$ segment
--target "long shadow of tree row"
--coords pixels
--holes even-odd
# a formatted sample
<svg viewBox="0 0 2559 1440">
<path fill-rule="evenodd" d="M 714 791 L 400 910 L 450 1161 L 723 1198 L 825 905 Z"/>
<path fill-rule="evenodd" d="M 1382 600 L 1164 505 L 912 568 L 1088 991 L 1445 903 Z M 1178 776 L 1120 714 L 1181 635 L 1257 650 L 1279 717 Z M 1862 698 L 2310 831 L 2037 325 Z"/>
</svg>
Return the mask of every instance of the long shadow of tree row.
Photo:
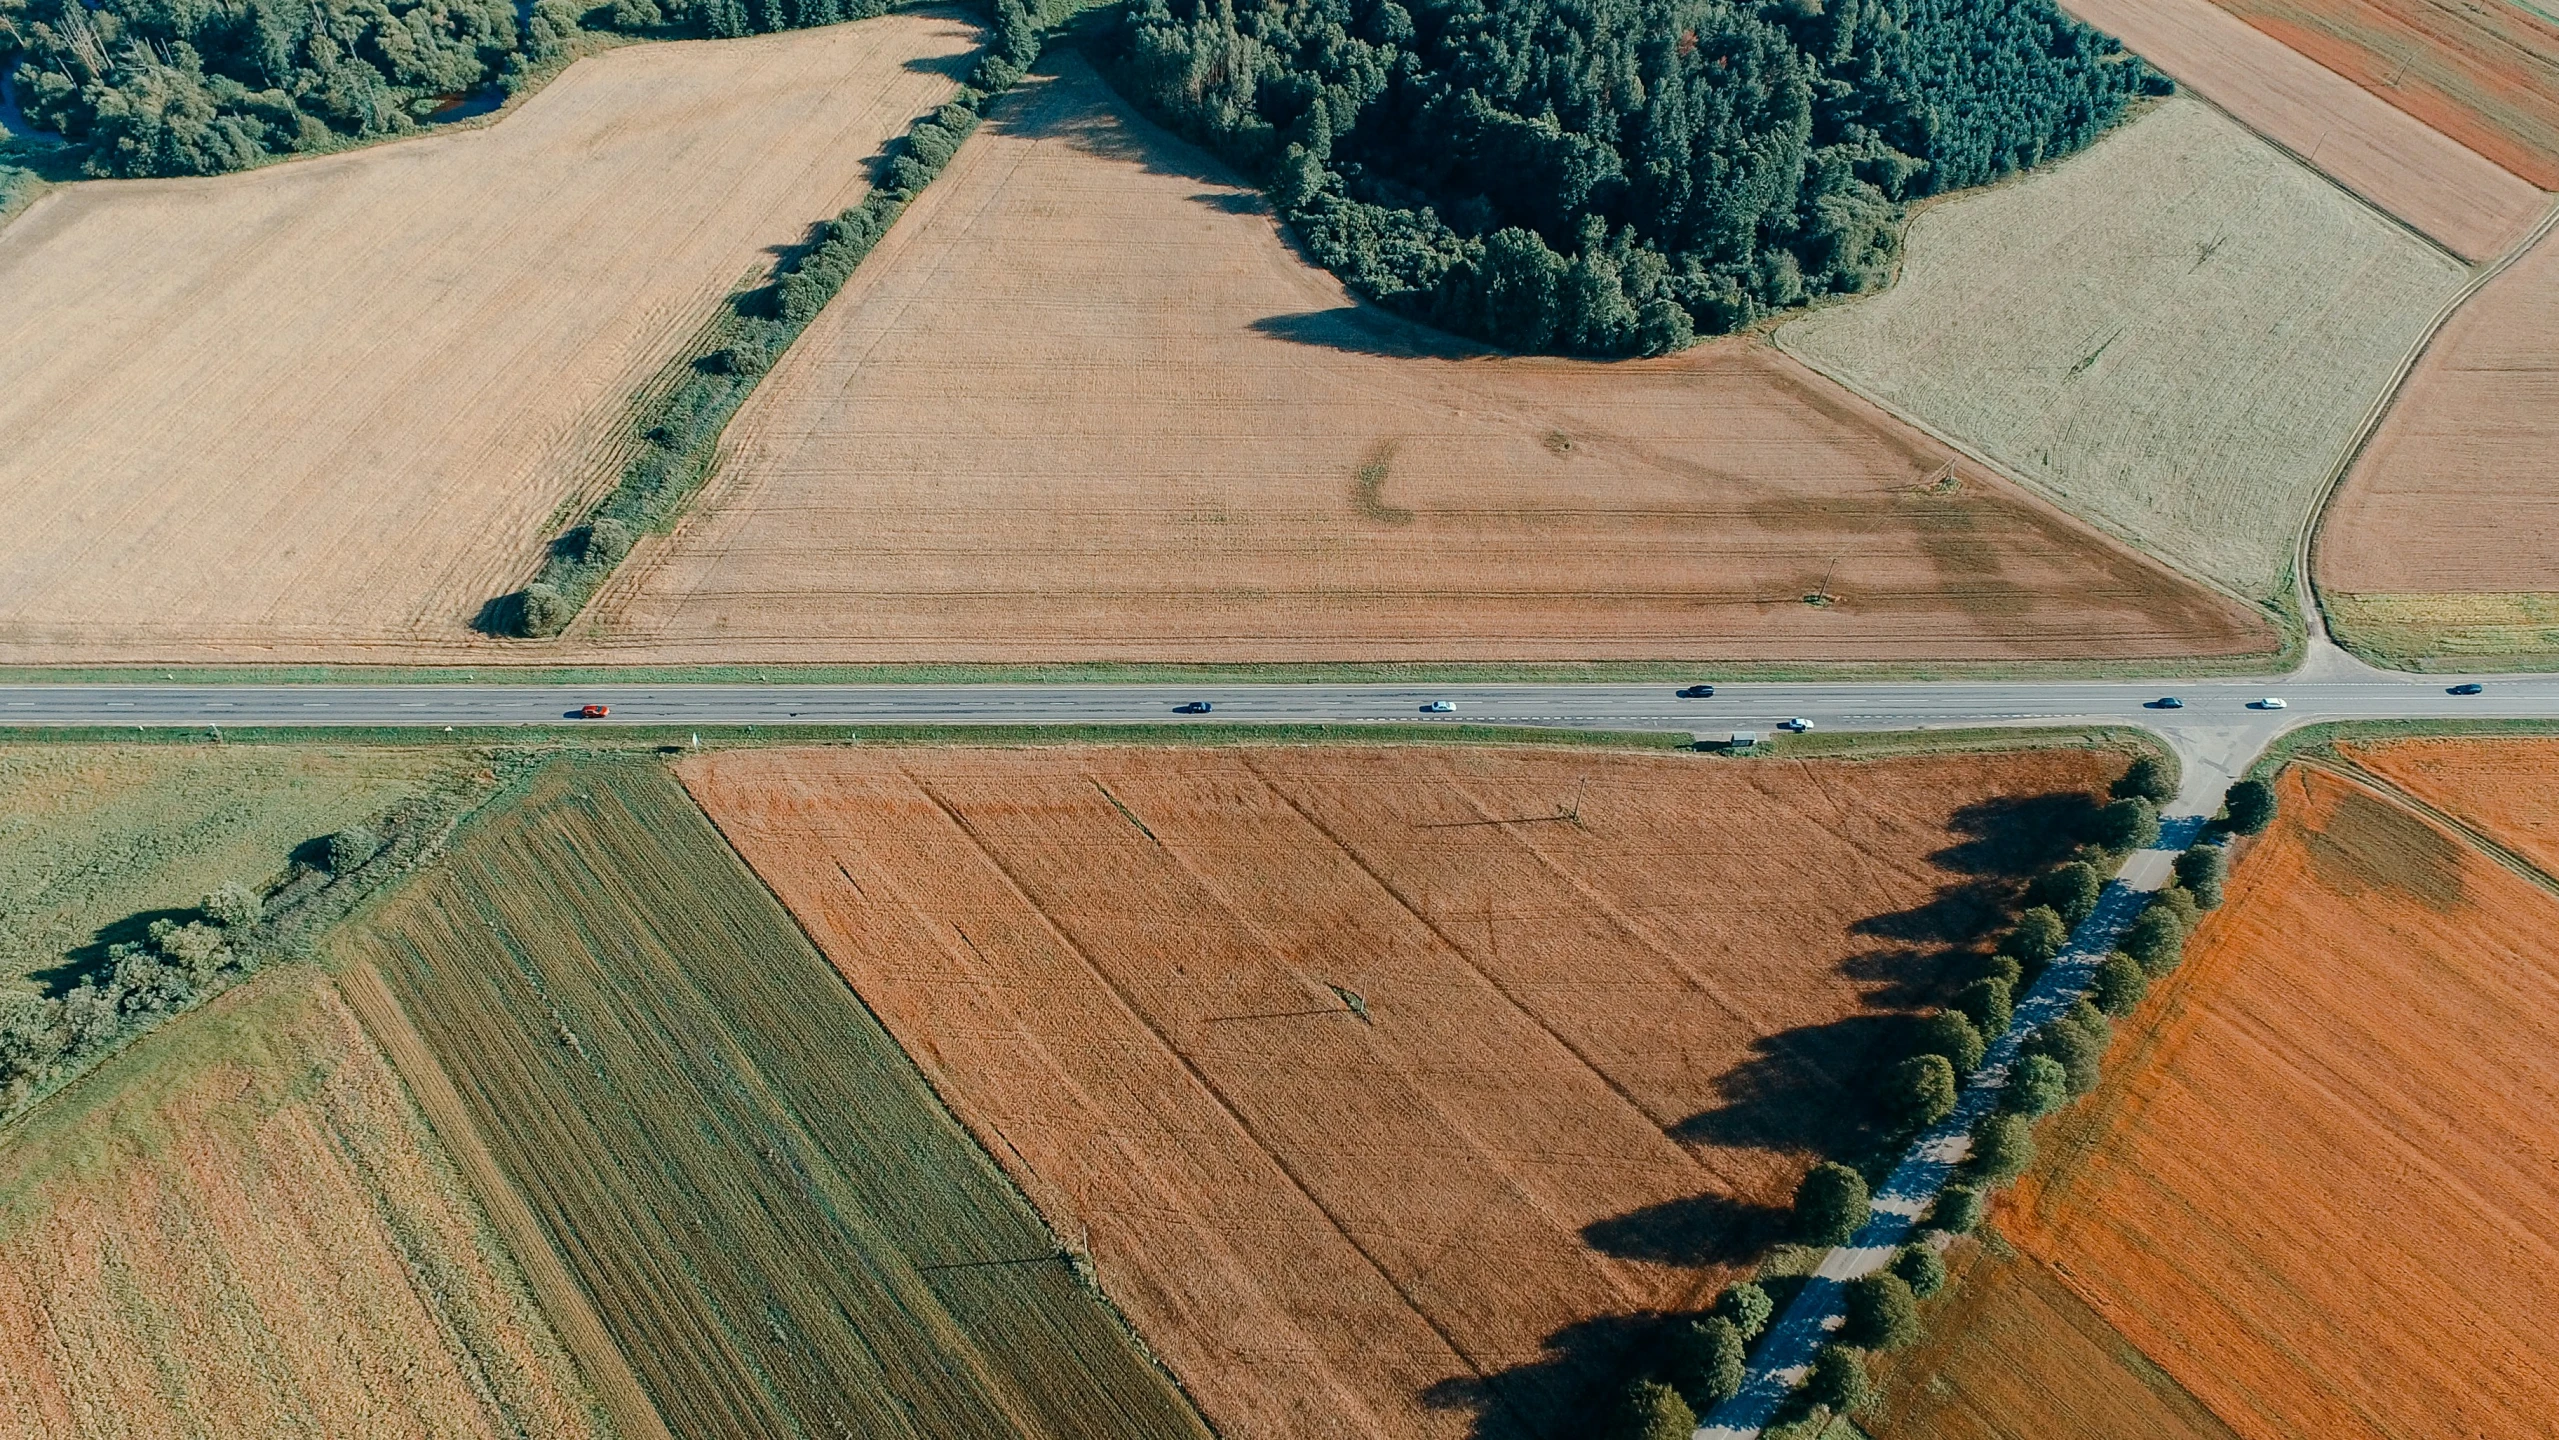
<svg viewBox="0 0 2559 1440">
<path fill-rule="evenodd" d="M 1877 943 L 1842 958 L 1840 972 L 1858 983 L 1866 1008 L 1848 1016 L 1766 1035 L 1716 1081 L 1717 1103 L 1673 1125 L 1672 1135 L 1689 1144 L 1747 1147 L 1874 1168 L 1891 1160 L 1902 1136 L 1876 1115 L 1870 1100 L 1881 1071 L 1914 1051 L 1918 1020 L 1967 981 L 2017 908 L 2026 882 L 2088 836 L 2100 799 L 2077 791 L 1979 801 L 1955 813 L 1949 825 L 1957 840 L 1927 857 L 1948 876 L 1924 904 L 1870 916 L 1851 926 L 1851 934 Z M 1433 1407 L 1472 1411 L 1476 1440 L 1572 1440 L 1593 1434 L 1610 1396 L 1630 1376 L 1650 1368 L 1672 1313 L 1603 1314 L 1544 1336 L 1542 1357 L 1482 1379 L 1442 1382 L 1423 1397 Z M 1585 1227 L 1582 1238 L 1594 1251 L 1613 1257 L 1706 1270 L 1747 1265 L 1783 1238 L 1789 1209 L 1728 1195 L 1702 1194 L 1610 1217 Z"/>
</svg>

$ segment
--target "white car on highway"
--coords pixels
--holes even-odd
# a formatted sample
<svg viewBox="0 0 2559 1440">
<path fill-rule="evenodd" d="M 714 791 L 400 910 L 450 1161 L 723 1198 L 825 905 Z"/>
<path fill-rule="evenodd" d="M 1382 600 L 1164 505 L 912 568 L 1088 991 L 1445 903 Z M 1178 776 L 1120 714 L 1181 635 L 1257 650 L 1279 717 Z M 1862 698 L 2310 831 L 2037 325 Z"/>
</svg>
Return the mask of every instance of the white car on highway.
<svg viewBox="0 0 2559 1440">
<path fill-rule="evenodd" d="M 1799 734 L 1807 732 L 1815 727 L 1814 722 L 1806 718 L 1800 717 L 1795 717 L 1782 722 L 1780 727 Z"/>
<path fill-rule="evenodd" d="M 2280 710 L 2288 708 L 2287 701 L 2280 697 L 2268 696 L 2252 702 L 2250 707 L 2262 710 Z"/>
</svg>

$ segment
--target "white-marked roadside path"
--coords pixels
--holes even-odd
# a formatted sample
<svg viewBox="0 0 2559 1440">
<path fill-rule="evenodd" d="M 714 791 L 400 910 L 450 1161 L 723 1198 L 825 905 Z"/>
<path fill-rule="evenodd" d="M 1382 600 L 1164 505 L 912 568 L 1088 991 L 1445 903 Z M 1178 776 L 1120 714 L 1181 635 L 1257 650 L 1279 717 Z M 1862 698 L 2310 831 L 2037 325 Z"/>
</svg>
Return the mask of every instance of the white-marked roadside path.
<svg viewBox="0 0 2559 1440">
<path fill-rule="evenodd" d="M 1869 1217 L 1849 1241 L 1833 1249 L 1759 1342 L 1741 1392 L 1703 1419 L 1692 1440 L 1747 1440 L 1759 1436 L 1806 1374 L 1815 1355 L 1845 1320 L 1846 1283 L 1889 1264 L 1967 1155 L 1974 1126 L 1995 1110 L 2022 1045 L 2035 1030 L 2065 1013 L 2088 989 L 2099 964 L 2110 954 L 2153 892 L 2167 883 L 2175 853 L 2190 844 L 2205 825 L 2205 815 L 2190 813 L 2163 819 L 2158 845 L 2131 854 L 2061 954 L 2039 976 L 2016 1006 L 2011 1026 L 1991 1041 L 1950 1116 L 1919 1134 L 1874 1197 Z M 2181 802 L 2197 788 L 2190 775 Z"/>
</svg>

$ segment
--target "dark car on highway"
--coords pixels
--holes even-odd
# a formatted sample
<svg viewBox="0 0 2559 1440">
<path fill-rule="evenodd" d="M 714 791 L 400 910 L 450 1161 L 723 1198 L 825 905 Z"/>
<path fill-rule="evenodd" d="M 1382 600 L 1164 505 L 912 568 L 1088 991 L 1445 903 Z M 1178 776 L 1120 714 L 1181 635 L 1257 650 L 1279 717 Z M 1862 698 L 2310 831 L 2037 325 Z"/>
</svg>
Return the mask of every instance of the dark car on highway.
<svg viewBox="0 0 2559 1440">
<path fill-rule="evenodd" d="M 2460 684 L 2449 688 L 2448 693 L 2455 695 L 2470 696 L 2484 694 L 2484 685 L 2474 682 Z"/>
<path fill-rule="evenodd" d="M 1213 702 L 1202 700 L 1196 700 L 1177 706 L 1177 713 L 1190 714 L 1205 714 L 1213 712 Z"/>
<path fill-rule="evenodd" d="M 2146 702 L 2146 708 L 2165 709 L 2184 709 L 2184 703 L 2181 698 L 2174 696 L 2165 696 L 2151 702 Z"/>
<path fill-rule="evenodd" d="M 1715 694 L 1715 688 L 1712 684 L 1700 683 L 1682 688 L 1676 692 L 1677 697 L 1686 699 L 1709 698 Z"/>
</svg>

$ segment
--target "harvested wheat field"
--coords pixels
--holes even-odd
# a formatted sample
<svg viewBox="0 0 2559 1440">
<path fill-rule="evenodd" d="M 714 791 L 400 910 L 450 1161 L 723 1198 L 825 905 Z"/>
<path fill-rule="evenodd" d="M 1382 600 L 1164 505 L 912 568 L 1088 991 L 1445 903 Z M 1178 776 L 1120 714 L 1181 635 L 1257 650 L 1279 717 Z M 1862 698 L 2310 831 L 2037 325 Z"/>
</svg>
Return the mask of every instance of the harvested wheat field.
<svg viewBox="0 0 2559 1440">
<path fill-rule="evenodd" d="M 0 1157 L 0 1430 L 41 1436 L 576 1437 L 609 1434 L 564 1351 L 403 1089 L 327 979 L 306 966 L 267 972 L 153 1034 L 15 1126 Z"/>
<path fill-rule="evenodd" d="M 2553 234 L 2465 303 L 2436 337 L 2324 516 L 2316 556 L 2321 588 L 2333 599 L 2339 634 L 2389 654 L 2514 654 L 2559 650 L 2559 234 Z"/>
<path fill-rule="evenodd" d="M 2064 9 L 2110 34 L 2275 144 L 2466 260 L 2484 263 L 2524 237 L 2552 201 L 2533 184 L 2354 82 L 2205 0 L 2069 0 Z M 2478 0 L 2482 9 L 2503 0 Z"/>
<path fill-rule="evenodd" d="M 2559 24 L 2508 0 L 2215 0 L 2223 9 L 2545 191 L 2559 189 Z"/>
<path fill-rule="evenodd" d="M 1577 1433 L 1589 1383 L 1609 1374 L 1638 1312 L 1696 1304 L 1770 1243 L 1780 1207 L 1814 1154 L 1855 1139 L 1864 1069 L 1906 1043 L 1893 1010 L 1931 993 L 1948 945 L 1968 940 L 2122 760 L 2082 749 L 1875 762 L 1732 763 L 1589 751 L 1329 748 L 738 751 L 686 759 L 684 782 L 1061 1234 L 1089 1250 L 1103 1285 L 1226 1437 L 1524 1437 Z"/>
<path fill-rule="evenodd" d="M 2177 98 L 2047 173 L 1928 208 L 1911 223 L 1902 278 L 1885 293 L 1824 308 L 1779 330 L 1778 343 L 1828 373 L 1982 449 L 2080 510 L 2183 566 L 2250 596 L 2272 595 L 2289 569 L 2296 530 L 2372 401 L 2391 383 L 2409 347 L 2464 281 L 2463 268 L 2335 190 L 2209 108 Z"/>
<path fill-rule="evenodd" d="M 0 490 L 12 498 L 12 523 L 0 538 L 0 662 L 408 658 L 470 649 L 477 608 L 530 575 L 565 506 L 608 485 L 626 405 L 742 280 L 865 191 L 870 159 L 917 113 L 946 99 L 976 31 L 952 17 L 908 13 L 847 26 L 746 40 L 633 46 L 584 60 L 496 126 L 211 179 L 85 183 L 52 192 L 0 234 Z"/>
<path fill-rule="evenodd" d="M 0 983 L 73 960 L 94 962 L 105 940 L 140 940 L 150 919 L 188 908 L 226 881 L 258 886 L 280 872 L 296 846 L 373 816 L 462 766 L 453 754 L 369 746 L 27 745 L 0 747 Z"/>
<path fill-rule="evenodd" d="M 1108 1311 L 1065 1250 L 660 764 L 602 757 L 548 765 L 463 834 L 450 858 L 334 938 L 354 995 L 381 995 L 385 1033 L 411 1036 L 431 1092 L 455 1096 L 450 1123 L 485 1144 L 499 1207 L 528 1206 L 530 1242 L 571 1276 L 601 1324 L 563 1333 L 636 1378 L 671 1434 L 694 1440 L 853 1436 L 906 1440 L 1207 1440 L 1196 1414 Z"/>
<path fill-rule="evenodd" d="M 2259 618 L 2089 534 L 1760 345 L 1722 342 L 1673 359 L 1608 365 L 1479 355 L 1362 306 L 1282 243 L 1262 202 L 1201 156 L 1135 119 L 1073 58 L 1005 101 L 762 385 L 729 431 L 730 459 L 671 543 L 649 539 L 599 606 L 582 655 L 617 660 L 1250 660 L 1760 657 L 1909 659 L 2129 657 L 2264 651 L 2276 642 Z"/>
<path fill-rule="evenodd" d="M 2351 743 L 2341 747 L 2349 758 L 2422 802 L 2458 819 L 2547 873 L 2559 876 L 2559 761 L 2559 741 L 2523 739 L 2426 739 L 2377 743 Z"/>
<path fill-rule="evenodd" d="M 2245 1439 L 2372 1436 L 2405 1440 L 2542 1433 L 2559 1387 L 2545 1319 L 2559 1309 L 2559 1140 L 2548 1125 L 2559 1062 L 2547 1040 L 2559 1010 L 2558 899 L 2392 799 L 2324 771 L 2294 769 L 2281 783 L 2282 818 L 2237 868 L 2226 905 L 2201 927 L 2174 982 L 2121 1032 L 2100 1094 L 2052 1135 L 2054 1162 L 2032 1173 L 1998 1214 L 1999 1227 L 2144 1357 Z M 1987 1353 L 1942 1378 L 1999 1427 L 1884 1429 L 1883 1435 L 2155 1435 L 2146 1425 L 2099 1432 L 2064 1423 L 2070 1396 L 2042 1383 L 2034 1355 Z"/>
</svg>

